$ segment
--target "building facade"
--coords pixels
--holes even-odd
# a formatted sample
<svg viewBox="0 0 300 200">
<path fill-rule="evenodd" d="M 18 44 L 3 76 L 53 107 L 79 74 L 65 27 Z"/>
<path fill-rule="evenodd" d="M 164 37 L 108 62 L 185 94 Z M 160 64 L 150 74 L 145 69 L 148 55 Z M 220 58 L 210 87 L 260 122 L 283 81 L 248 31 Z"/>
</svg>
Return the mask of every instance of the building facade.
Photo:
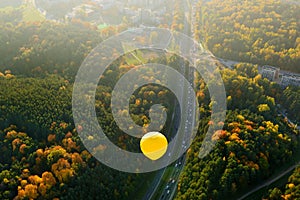
<svg viewBox="0 0 300 200">
<path fill-rule="evenodd" d="M 275 81 L 279 80 L 279 76 L 280 68 L 275 67 L 266 65 L 262 67 L 262 77 L 265 78 L 269 79 L 271 81 Z"/>
</svg>

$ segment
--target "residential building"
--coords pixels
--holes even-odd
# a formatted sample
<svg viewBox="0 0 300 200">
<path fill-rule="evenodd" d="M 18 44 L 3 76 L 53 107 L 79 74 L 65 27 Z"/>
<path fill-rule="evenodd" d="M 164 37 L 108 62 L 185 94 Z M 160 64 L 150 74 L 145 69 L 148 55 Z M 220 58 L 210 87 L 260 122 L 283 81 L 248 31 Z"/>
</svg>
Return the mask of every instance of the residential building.
<svg viewBox="0 0 300 200">
<path fill-rule="evenodd" d="M 286 87 L 290 85 L 296 86 L 300 86 L 300 77 L 299 75 L 295 75 L 286 74 L 282 75 L 282 76 L 280 84 L 281 86 Z"/>
<path fill-rule="evenodd" d="M 262 71 L 261 71 L 263 79 L 264 78 L 266 78 L 270 80 L 271 81 L 277 81 L 279 80 L 279 76 L 280 68 L 275 67 L 267 65 L 266 65 L 262 67 Z"/>
</svg>

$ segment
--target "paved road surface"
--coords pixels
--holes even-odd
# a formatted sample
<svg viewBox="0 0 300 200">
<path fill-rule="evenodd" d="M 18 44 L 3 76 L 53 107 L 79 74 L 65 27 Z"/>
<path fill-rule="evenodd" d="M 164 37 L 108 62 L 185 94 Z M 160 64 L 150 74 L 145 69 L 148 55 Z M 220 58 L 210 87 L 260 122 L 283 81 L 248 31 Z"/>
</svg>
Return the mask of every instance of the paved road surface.
<svg viewBox="0 0 300 200">
<path fill-rule="evenodd" d="M 253 189 L 247 193 L 242 196 L 243 197 L 238 198 L 238 200 L 240 200 L 244 199 L 253 193 L 254 193 L 263 188 L 267 186 L 268 186 L 274 182 L 275 182 L 288 173 L 295 169 L 300 163 L 300 160 L 299 162 L 290 167 L 286 170 L 282 172 L 276 177 L 270 180 L 269 180 L 261 185 L 258 186 Z"/>
</svg>

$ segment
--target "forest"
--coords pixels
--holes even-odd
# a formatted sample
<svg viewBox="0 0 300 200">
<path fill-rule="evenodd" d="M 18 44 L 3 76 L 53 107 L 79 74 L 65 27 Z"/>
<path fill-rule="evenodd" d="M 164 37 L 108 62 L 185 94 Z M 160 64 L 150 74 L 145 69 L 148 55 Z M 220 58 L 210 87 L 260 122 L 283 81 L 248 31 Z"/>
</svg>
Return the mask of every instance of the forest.
<svg viewBox="0 0 300 200">
<path fill-rule="evenodd" d="M 74 127 L 72 119 L 71 104 L 71 94 L 72 86 L 67 81 L 56 75 L 53 75 L 46 78 L 25 78 L 10 76 L 7 73 L 5 77 L 1 77 L 1 98 L 1 110 L 0 114 L 1 118 L 0 145 L 1 153 L 0 158 L 1 176 L 0 199 L 50 199 L 57 198 L 64 199 L 93 198 L 93 194 L 100 199 L 127 199 L 134 194 L 134 188 L 138 187 L 139 181 L 150 175 L 138 175 L 122 173 L 111 169 L 101 164 L 83 147 L 76 131 L 81 127 Z M 113 181 L 116 177 L 118 181 Z"/>
<path fill-rule="evenodd" d="M 296 199 L 300 198 L 299 189 L 300 186 L 299 183 L 300 176 L 299 178 L 300 170 L 298 166 L 293 172 L 291 176 L 290 175 L 287 181 L 287 184 L 282 187 L 281 189 L 276 187 L 268 190 L 270 191 L 268 193 L 265 197 L 271 200 L 290 199 Z"/>
<path fill-rule="evenodd" d="M 23 15 L 20 9 L 0 12 L 0 167 L 0 199 L 96 199 L 141 199 L 147 190 L 147 184 L 157 173 L 133 174 L 120 172 L 110 168 L 99 162 L 86 150 L 79 137 L 78 133 L 83 127 L 74 125 L 72 113 L 72 93 L 74 80 L 78 69 L 88 54 L 102 41 L 109 36 L 126 29 L 126 25 L 117 27 L 108 27 L 100 31 L 95 26 L 80 20 L 72 20 L 67 23 L 60 23 L 53 21 L 22 21 Z M 203 159 L 198 158 L 199 149 L 208 126 L 216 123 L 210 119 L 212 103 L 207 85 L 199 75 L 194 79 L 195 91 L 200 108 L 201 120 L 195 140 L 187 151 L 186 163 L 178 182 L 175 199 L 230 199 L 238 197 L 275 174 L 280 172 L 278 166 L 287 167 L 299 161 L 299 130 L 280 114 L 278 104 L 287 111 L 293 121 L 299 122 L 300 98 L 300 88 L 291 86 L 284 88 L 262 77 L 258 72 L 259 65 L 266 64 L 273 65 L 285 70 L 299 72 L 300 54 L 299 17 L 299 6 L 292 4 L 284 4 L 277 0 L 259 1 L 214 0 L 200 1 L 197 5 L 195 35 L 197 40 L 201 42 L 218 57 L 240 61 L 230 70 L 218 63 L 227 94 L 227 107 L 226 120 L 219 123 L 225 128 L 216 131 L 211 139 L 218 142 L 210 154 Z M 132 58 L 141 57 L 145 63 L 158 63 L 171 66 L 181 73 L 180 66 L 186 61 L 180 56 L 151 51 L 137 51 L 121 57 L 112 63 L 101 78 L 96 93 L 95 108 L 99 122 L 110 140 L 116 145 L 128 151 L 139 152 L 138 140 L 127 135 L 119 129 L 114 121 L 110 107 L 112 88 L 121 76 L 139 64 Z M 162 103 L 165 107 L 168 115 L 166 124 L 162 129 L 168 140 L 172 140 L 175 127 L 171 120 L 171 116 L 178 103 L 173 93 L 168 89 L 157 84 L 150 84 L 139 88 L 132 96 L 129 103 L 129 111 L 119 110 L 125 115 L 127 111 L 136 124 L 146 127 L 150 123 L 149 110 L 152 105 Z M 299 199 L 300 173 L 298 166 L 284 185 L 272 188 L 263 196 L 267 199 Z M 173 30 L 182 31 L 184 14 L 181 1 L 177 1 L 169 9 L 160 27 L 168 27 Z M 153 79 L 150 70 L 143 78 Z M 97 150 L 101 151 L 106 148 L 100 145 Z"/>
<path fill-rule="evenodd" d="M 0 77 L 1 87 L 1 122 L 1 171 L 1 198 L 6 199 L 16 198 L 49 199 L 55 198 L 68 199 L 74 199 L 97 193 L 100 199 L 127 199 L 136 192 L 136 188 L 140 181 L 150 176 L 150 174 L 127 174 L 110 169 L 97 161 L 83 146 L 77 132 L 82 127 L 75 127 L 73 122 L 71 108 L 71 99 L 72 83 L 58 74 L 49 75 L 45 74 L 41 77 L 22 77 L 15 75 L 10 71 L 6 70 Z M 277 95 L 283 90 L 259 75 L 256 66 L 240 63 L 233 70 L 225 69 L 221 71 L 227 93 L 228 112 L 223 129 L 216 132 L 211 139 L 218 141 L 216 147 L 204 160 L 198 159 L 198 153 L 205 130 L 214 122 L 210 120 L 210 100 L 207 87 L 202 79 L 194 79 L 195 87 L 199 89 L 197 96 L 201 110 L 201 121 L 196 139 L 188 151 L 187 163 L 180 178 L 176 199 L 192 199 L 199 196 L 203 199 L 218 199 L 225 197 L 230 198 L 276 173 L 277 166 L 293 163 L 299 146 L 298 138 L 299 132 L 280 116 L 276 117 L 277 109 L 275 102 Z M 127 64 L 129 56 L 124 56 L 106 70 L 96 93 L 96 108 L 100 122 L 110 139 L 117 145 L 127 150 L 138 151 L 137 141 L 123 134 L 114 123 L 109 104 L 112 87 L 117 80 L 111 78 L 120 76 L 135 66 Z M 172 94 L 165 88 L 154 85 L 148 85 L 139 89 L 132 97 L 130 103 L 130 111 L 135 122 L 141 125 L 149 123 L 149 109 L 152 105 L 163 101 L 170 114 L 174 105 Z M 161 62 L 179 69 L 180 58 L 176 58 L 172 55 L 153 57 L 151 61 Z M 171 139 L 172 135 L 168 135 L 167 128 L 163 132 Z M 146 58 L 149 52 L 142 52 Z M 151 78 L 151 70 L 148 77 Z"/>
<path fill-rule="evenodd" d="M 228 0 L 224 1 L 220 0 L 214 0 L 210 1 L 198 1 L 194 30 L 197 39 L 203 42 L 206 46 L 215 56 L 227 59 L 253 63 L 263 65 L 273 65 L 287 71 L 300 72 L 299 64 L 300 62 L 300 30 L 299 21 L 300 15 L 299 11 L 300 7 L 299 4 L 278 0 L 272 0 L 262 1 L 256 0 L 250 1 Z"/>
<path fill-rule="evenodd" d="M 240 63 L 233 72 L 227 69 L 222 71 L 223 78 L 227 93 L 228 111 L 223 130 L 216 131 L 211 140 L 217 140 L 217 146 L 206 158 L 202 159 L 197 157 L 203 136 L 200 131 L 188 152 L 188 156 L 184 170 L 180 177 L 176 199 L 230 199 L 238 197 L 252 187 L 267 179 L 272 175 L 277 172 L 278 166 L 287 166 L 297 161 L 297 148 L 299 148 L 299 131 L 294 127 L 289 125 L 281 116 L 277 117 L 275 103 L 275 99 L 267 94 L 276 96 L 276 87 L 272 86 L 266 79 L 262 79 L 260 75 L 255 74 L 255 66 Z M 203 130 L 207 129 L 208 125 L 215 123 L 208 118 L 202 122 L 199 130 Z"/>
</svg>

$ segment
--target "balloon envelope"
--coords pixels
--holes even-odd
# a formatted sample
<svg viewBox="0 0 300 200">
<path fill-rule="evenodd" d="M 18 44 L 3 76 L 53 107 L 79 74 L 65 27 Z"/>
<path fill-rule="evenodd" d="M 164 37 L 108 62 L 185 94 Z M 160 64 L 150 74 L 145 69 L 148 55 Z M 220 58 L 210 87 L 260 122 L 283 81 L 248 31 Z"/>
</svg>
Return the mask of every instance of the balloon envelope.
<svg viewBox="0 0 300 200">
<path fill-rule="evenodd" d="M 152 160 L 156 160 L 160 158 L 166 153 L 168 145 L 168 142 L 165 136 L 162 134 L 158 132 L 149 132 L 143 136 L 140 142 L 140 146 L 141 150 L 146 157 Z"/>
</svg>

